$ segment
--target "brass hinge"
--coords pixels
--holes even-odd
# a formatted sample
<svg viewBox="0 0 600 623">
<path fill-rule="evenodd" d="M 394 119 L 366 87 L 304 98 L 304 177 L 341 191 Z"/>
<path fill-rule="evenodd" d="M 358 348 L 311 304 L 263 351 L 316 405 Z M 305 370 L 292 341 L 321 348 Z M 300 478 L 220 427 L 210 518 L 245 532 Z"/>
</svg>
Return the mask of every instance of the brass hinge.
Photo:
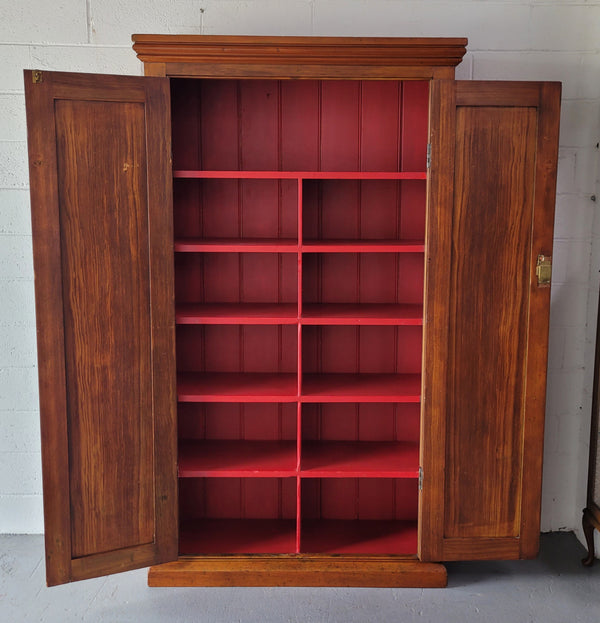
<svg viewBox="0 0 600 623">
<path fill-rule="evenodd" d="M 32 82 L 35 84 L 42 83 L 43 79 L 43 75 L 41 70 L 33 70 L 32 73 Z"/>
<path fill-rule="evenodd" d="M 541 254 L 537 256 L 536 273 L 538 286 L 542 286 L 549 285 L 551 281 L 552 271 L 552 257 Z"/>
<path fill-rule="evenodd" d="M 427 147 L 426 167 L 428 169 L 429 169 L 431 165 L 431 143 L 429 143 L 428 142 Z"/>
<path fill-rule="evenodd" d="M 423 487 L 423 471 L 422 467 L 419 467 L 418 486 L 418 490 L 421 491 Z"/>
</svg>

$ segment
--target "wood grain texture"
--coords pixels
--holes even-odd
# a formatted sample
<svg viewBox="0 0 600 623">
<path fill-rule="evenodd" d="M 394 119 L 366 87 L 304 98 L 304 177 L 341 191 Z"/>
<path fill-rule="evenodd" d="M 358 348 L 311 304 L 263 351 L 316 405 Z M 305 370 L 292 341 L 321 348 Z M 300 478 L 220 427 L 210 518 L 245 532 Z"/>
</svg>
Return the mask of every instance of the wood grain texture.
<svg viewBox="0 0 600 623">
<path fill-rule="evenodd" d="M 425 272 L 424 302 L 423 351 L 422 393 L 420 434 L 421 442 L 421 463 L 423 470 L 423 486 L 419 499 L 419 557 L 423 560 L 441 560 L 443 556 L 441 534 L 444 507 L 443 490 L 445 467 L 443 441 L 446 437 L 446 423 L 447 399 L 446 392 L 437 389 L 446 385 L 448 346 L 448 320 L 450 293 L 450 282 L 448 275 L 449 259 L 452 255 L 451 249 L 454 157 L 455 127 L 454 121 L 455 101 L 455 90 L 453 81 L 432 81 L 430 88 L 429 126 L 431 149 L 433 155 L 427 185 Z"/>
<path fill-rule="evenodd" d="M 529 255 L 532 225 L 536 116 L 532 108 L 505 108 L 457 107 L 456 122 L 453 251 L 451 274 L 450 331 L 447 390 L 449 403 L 446 461 L 445 537 L 519 537 L 520 524 L 520 493 L 523 470 L 521 453 L 525 383 L 529 281 Z"/>
<path fill-rule="evenodd" d="M 181 35 L 133 35 L 134 49 L 143 63 L 145 75 L 183 77 L 309 79 L 385 79 L 428 80 L 434 78 L 454 78 L 454 67 L 460 62 L 466 51 L 467 40 L 463 38 L 363 38 L 341 37 L 276 37 Z"/>
<path fill-rule="evenodd" d="M 533 82 L 491 81 L 460 81 L 460 86 L 456 92 L 456 105 L 460 107 L 465 106 L 474 106 L 478 107 L 487 106 L 512 106 L 519 107 L 530 106 L 536 108 L 540 100 L 540 83 Z"/>
<path fill-rule="evenodd" d="M 44 517 L 46 534 L 51 538 L 45 538 L 47 583 L 53 585 L 69 581 L 71 554 L 68 477 L 68 448 L 66 391 L 62 293 L 62 271 L 60 253 L 60 227 L 58 199 L 55 126 L 53 122 L 54 102 L 48 95 L 48 88 L 32 84 L 32 71 L 24 71 L 27 116 L 30 186 L 32 213 L 33 253 L 34 258 L 39 388 L 40 402 L 43 490 L 51 493 L 44 500 Z"/>
<path fill-rule="evenodd" d="M 356 72 L 362 67 L 374 66 L 407 67 L 426 66 L 456 66 L 466 52 L 467 39 L 463 38 L 396 38 L 354 37 L 280 37 L 134 34 L 132 38 L 138 58 L 145 63 L 169 63 L 265 66 L 269 65 L 304 66 L 308 65 L 343 66 L 350 67 Z"/>
<path fill-rule="evenodd" d="M 144 76 L 167 77 L 166 68 L 166 64 L 158 62 L 156 63 L 144 63 Z"/>
<path fill-rule="evenodd" d="M 45 71 L 41 84 L 32 85 L 30 73 L 25 75 L 27 95 L 39 355 L 48 584 L 53 584 L 172 559 L 176 554 L 175 394 L 173 289 L 171 244 L 170 181 L 166 157 L 169 145 L 167 81 L 107 76 L 75 76 Z M 160 130 L 163 139 L 150 146 L 148 130 Z"/>
<path fill-rule="evenodd" d="M 270 556 L 182 557 L 177 561 L 149 569 L 148 586 L 304 586 L 379 587 L 425 587 L 429 588 L 446 587 L 447 573 L 443 565 L 432 563 L 422 563 L 413 557 L 367 556 L 338 556 L 301 555 L 297 556 Z"/>
<path fill-rule="evenodd" d="M 561 90 L 561 83 L 541 83 L 538 109 L 534 201 L 531 245 L 529 263 L 530 278 L 529 285 L 529 301 L 527 369 L 526 375 L 525 420 L 523 439 L 523 461 L 525 478 L 523 486 L 522 499 L 520 551 L 520 558 L 533 558 L 538 554 L 539 544 L 544 428 L 550 306 L 550 287 L 538 287 L 535 271 L 538 255 L 551 255 L 553 233 L 558 153 Z"/>
<path fill-rule="evenodd" d="M 153 565 L 157 559 L 157 548 L 154 543 L 143 544 L 116 550 L 103 552 L 80 558 L 73 558 L 72 563 L 72 579 L 79 580 L 93 578 Z M 172 560 L 172 556 L 165 560 Z"/>
<path fill-rule="evenodd" d="M 178 550 L 177 443 L 177 411 L 175 343 L 175 309 L 173 251 L 173 203 L 170 102 L 169 81 L 159 78 L 143 78 L 142 82 L 146 85 L 146 130 L 148 169 L 148 207 L 150 286 L 150 302 L 152 325 L 152 401 L 154 417 L 155 499 L 155 534 L 156 558 L 162 562 L 173 560 Z"/>
<path fill-rule="evenodd" d="M 71 529 L 72 555 L 77 558 L 100 552 L 153 541 L 153 482 L 143 476 L 152 472 L 149 275 L 148 264 L 142 258 L 148 247 L 145 144 L 143 103 L 58 101 L 54 102 L 57 143 L 63 294 L 69 447 L 69 477 L 72 518 Z M 125 525 L 121 519 L 126 513 L 135 520 Z M 105 466 L 99 479 L 98 465 Z M 98 239 L 108 244 L 95 244 Z M 105 194 L 106 187 L 114 192 Z"/>
<path fill-rule="evenodd" d="M 447 366 L 441 382 L 426 391 L 431 375 L 426 374 L 423 429 L 445 430 L 445 436 L 425 437 L 422 452 L 425 479 L 422 497 L 422 558 L 443 560 L 528 557 L 536 554 L 538 538 L 549 300 L 547 288 L 538 288 L 535 276 L 535 258 L 551 247 L 558 130 L 559 86 L 534 83 L 519 85 L 496 83 L 481 85 L 482 105 L 477 104 L 477 91 L 471 83 L 433 83 L 432 107 L 443 110 L 432 125 L 433 162 L 430 189 L 438 189 L 442 179 L 446 180 L 436 210 L 451 215 L 442 228 L 431 232 L 430 243 L 451 252 L 434 258 L 428 272 L 447 278 L 450 292 L 447 302 L 433 298 L 427 308 L 425 330 L 425 366 Z M 427 337 L 435 330 L 445 342 L 433 342 Z M 441 141 L 443 160 L 437 160 L 436 141 Z M 426 479 L 430 471 L 441 479 L 431 483 Z M 442 521 L 443 529 L 435 528 L 432 518 Z M 534 107 L 531 94 L 535 88 L 538 94 Z M 443 165 L 453 163 L 453 176 Z M 501 105 L 493 106 L 494 92 Z M 447 92 L 457 93 L 454 102 Z M 452 159 L 446 160 L 448 148 Z"/>
<path fill-rule="evenodd" d="M 267 78 L 287 80 L 322 79 L 345 79 L 349 80 L 358 79 L 391 79 L 414 80 L 429 80 L 437 73 L 442 73 L 446 78 L 451 79 L 454 75 L 454 66 L 442 67 L 439 72 L 434 68 L 428 65 L 416 66 L 366 66 L 354 67 L 342 65 L 285 65 L 264 63 L 260 64 L 235 64 L 180 62 L 159 63 L 161 69 L 150 69 L 155 63 L 145 61 L 144 66 L 150 68 L 145 71 L 146 75 L 153 75 L 164 70 L 164 75 L 175 77 L 198 78 L 253 79 Z"/>
<path fill-rule="evenodd" d="M 446 539 L 444 543 L 443 558 L 447 560 L 508 560 L 520 558 L 520 545 L 519 540 L 511 537 L 479 537 L 475 539 L 471 537 Z"/>
</svg>

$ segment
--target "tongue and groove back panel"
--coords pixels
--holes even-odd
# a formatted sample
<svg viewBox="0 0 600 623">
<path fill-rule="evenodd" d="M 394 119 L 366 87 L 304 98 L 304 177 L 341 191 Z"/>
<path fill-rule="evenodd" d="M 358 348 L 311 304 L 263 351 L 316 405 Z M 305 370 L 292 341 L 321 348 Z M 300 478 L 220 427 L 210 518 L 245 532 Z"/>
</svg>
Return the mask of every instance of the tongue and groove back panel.
<svg viewBox="0 0 600 623">
<path fill-rule="evenodd" d="M 356 552 L 414 554 L 416 550 L 419 413 L 422 336 L 423 264 L 428 82 L 369 81 L 172 80 L 175 262 L 179 396 L 180 553 Z"/>
<path fill-rule="evenodd" d="M 172 79 L 173 169 L 300 171 L 423 171 L 425 166 L 428 110 L 428 83 L 423 81 L 353 81 L 197 80 Z"/>
</svg>

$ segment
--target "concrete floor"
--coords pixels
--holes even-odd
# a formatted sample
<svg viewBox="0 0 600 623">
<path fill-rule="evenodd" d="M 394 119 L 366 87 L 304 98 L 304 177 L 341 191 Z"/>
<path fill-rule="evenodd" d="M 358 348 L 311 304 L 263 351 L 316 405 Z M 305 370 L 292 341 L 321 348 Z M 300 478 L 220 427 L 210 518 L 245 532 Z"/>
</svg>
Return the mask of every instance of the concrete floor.
<svg viewBox="0 0 600 623">
<path fill-rule="evenodd" d="M 600 561 L 590 570 L 579 564 L 586 551 L 571 533 L 543 535 L 540 557 L 535 561 L 448 563 L 449 585 L 447 589 L 235 588 L 147 588 L 146 571 L 140 570 L 49 589 L 45 586 L 42 536 L 0 536 L 0 623 L 63 622 L 117 623 L 134 622 L 154 623 L 159 621 L 234 622 L 368 623 L 397 621 L 412 622 L 468 623 L 474 621 L 489 623 L 600 623 Z"/>
</svg>

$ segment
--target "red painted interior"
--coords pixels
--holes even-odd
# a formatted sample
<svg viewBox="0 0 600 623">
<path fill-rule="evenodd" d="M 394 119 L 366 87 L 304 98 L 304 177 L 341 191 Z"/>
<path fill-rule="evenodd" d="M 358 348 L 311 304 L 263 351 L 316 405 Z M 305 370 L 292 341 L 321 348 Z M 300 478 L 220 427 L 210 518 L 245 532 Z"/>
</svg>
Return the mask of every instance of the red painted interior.
<svg viewBox="0 0 600 623">
<path fill-rule="evenodd" d="M 283 553 L 304 552 L 416 554 L 417 543 L 420 384 L 422 339 L 428 82 L 369 81 L 173 80 L 172 85 L 176 317 L 177 341 L 181 553 Z"/>
</svg>

